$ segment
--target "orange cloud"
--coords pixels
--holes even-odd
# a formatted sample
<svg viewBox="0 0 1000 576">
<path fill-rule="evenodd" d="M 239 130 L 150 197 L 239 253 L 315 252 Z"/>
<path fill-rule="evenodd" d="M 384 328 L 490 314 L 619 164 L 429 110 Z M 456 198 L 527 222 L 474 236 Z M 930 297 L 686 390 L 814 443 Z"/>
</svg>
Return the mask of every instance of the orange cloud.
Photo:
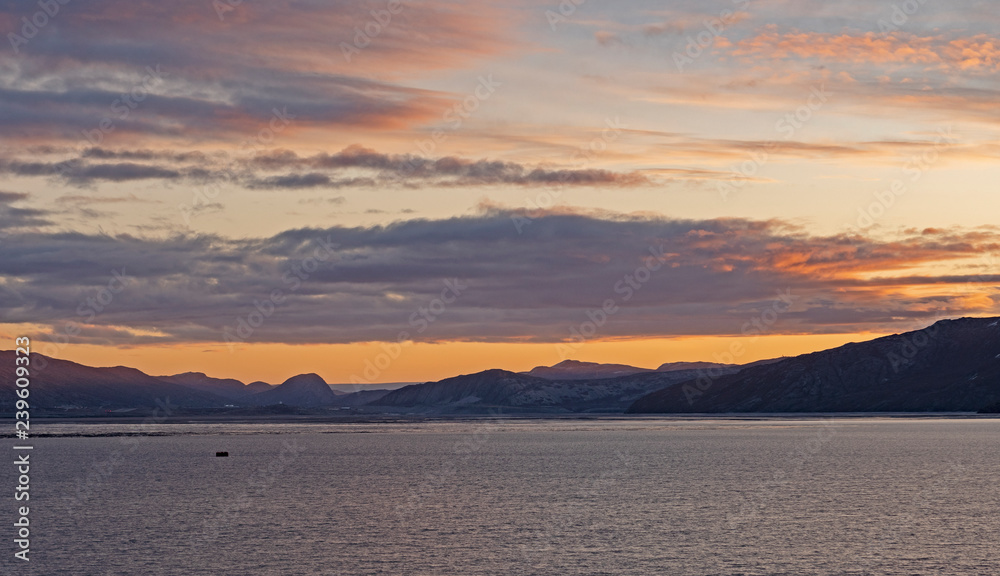
<svg viewBox="0 0 1000 576">
<path fill-rule="evenodd" d="M 998 70 L 1000 55 L 996 39 L 984 34 L 965 39 L 949 40 L 942 36 L 919 36 L 907 33 L 896 33 L 884 35 L 872 32 L 861 34 L 842 33 L 836 34 L 809 31 L 784 33 L 772 26 L 755 36 L 738 42 L 732 51 L 733 55 L 757 58 L 786 59 L 794 58 L 817 59 L 829 62 L 922 65 L 928 68 L 938 68 L 992 72 Z"/>
</svg>

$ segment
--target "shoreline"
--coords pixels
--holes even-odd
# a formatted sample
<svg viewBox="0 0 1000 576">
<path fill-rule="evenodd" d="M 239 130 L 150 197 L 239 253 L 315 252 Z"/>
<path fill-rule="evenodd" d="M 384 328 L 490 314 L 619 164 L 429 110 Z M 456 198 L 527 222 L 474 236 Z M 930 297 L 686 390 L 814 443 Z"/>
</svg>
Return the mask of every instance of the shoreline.
<svg viewBox="0 0 1000 576">
<path fill-rule="evenodd" d="M 814 412 L 810 413 L 717 413 L 633 414 L 613 413 L 591 414 L 532 414 L 528 413 L 452 415 L 393 414 L 343 415 L 241 415 L 237 416 L 211 415 L 181 415 L 156 419 L 155 425 L 216 424 L 380 424 L 454 422 L 474 422 L 487 420 L 522 421 L 595 421 L 611 422 L 728 420 L 739 421 L 770 420 L 823 420 L 832 418 L 850 420 L 883 419 L 914 420 L 941 419 L 964 420 L 988 420 L 1000 418 L 1000 414 L 983 414 L 972 412 Z M 40 416 L 31 419 L 39 425 L 53 424 L 96 425 L 105 424 L 127 424 L 134 425 L 151 424 L 149 416 L 112 416 L 97 415 L 85 417 L 77 416 L 62 417 Z M 12 416 L 2 415 L 0 420 L 13 420 Z"/>
</svg>

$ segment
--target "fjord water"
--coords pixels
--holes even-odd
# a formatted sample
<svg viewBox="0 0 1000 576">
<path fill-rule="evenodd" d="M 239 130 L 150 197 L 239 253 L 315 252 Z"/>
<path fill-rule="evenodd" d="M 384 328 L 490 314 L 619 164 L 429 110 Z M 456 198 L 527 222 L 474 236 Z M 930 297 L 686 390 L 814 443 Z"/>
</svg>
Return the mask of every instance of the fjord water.
<svg viewBox="0 0 1000 576">
<path fill-rule="evenodd" d="M 32 456 L 31 562 L 14 564 L 9 537 L 3 572 L 44 575 L 182 575 L 411 574 L 472 575 L 533 574 L 727 575 L 1000 574 L 1000 420 L 846 419 L 787 420 L 496 420 L 394 424 L 308 425 L 43 425 Z M 129 430 L 153 436 L 119 436 Z"/>
</svg>

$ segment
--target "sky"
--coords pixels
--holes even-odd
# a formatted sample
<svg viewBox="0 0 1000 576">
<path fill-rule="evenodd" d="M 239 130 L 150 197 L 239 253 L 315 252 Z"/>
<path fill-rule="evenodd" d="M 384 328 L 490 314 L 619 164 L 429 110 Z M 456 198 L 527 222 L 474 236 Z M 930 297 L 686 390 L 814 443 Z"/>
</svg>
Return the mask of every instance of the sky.
<svg viewBox="0 0 1000 576">
<path fill-rule="evenodd" d="M 738 363 L 817 350 L 923 327 L 941 318 L 1000 315 L 996 183 L 999 179 L 1000 16 L 988 1 L 727 1 L 397 2 L 182 0 L 171 2 L 104 0 L 46 4 L 0 0 L 0 258 L 0 337 L 31 336 L 36 352 L 92 365 L 129 365 L 157 375 L 189 371 L 275 383 L 300 372 L 317 372 L 331 383 L 419 382 L 497 367 L 520 371 L 569 359 L 653 366 L 666 362 L 703 360 Z"/>
</svg>

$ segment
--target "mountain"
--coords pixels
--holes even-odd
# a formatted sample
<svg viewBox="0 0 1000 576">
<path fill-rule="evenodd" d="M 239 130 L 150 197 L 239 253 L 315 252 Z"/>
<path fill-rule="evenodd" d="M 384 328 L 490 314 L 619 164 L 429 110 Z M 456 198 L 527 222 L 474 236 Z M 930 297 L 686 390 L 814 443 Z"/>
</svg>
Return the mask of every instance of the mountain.
<svg viewBox="0 0 1000 576">
<path fill-rule="evenodd" d="M 651 372 L 598 380 L 552 380 L 495 369 L 473 374 L 454 377 L 437 382 L 413 385 L 392 391 L 370 406 L 404 409 L 409 412 L 444 414 L 504 412 L 517 413 L 622 412 L 636 399 L 652 391 L 696 377 L 696 371 L 681 371 L 662 373 Z"/>
<path fill-rule="evenodd" d="M 227 402 L 224 397 L 153 377 L 133 368 L 122 367 L 102 368 L 89 367 L 77 363 L 32 353 L 30 357 L 30 404 L 33 410 L 85 408 L 108 410 L 135 408 L 147 408 L 151 410 L 168 401 L 172 406 L 201 408 L 222 406 Z M 0 351 L 0 394 L 5 406 L 13 406 L 15 398 L 15 351 Z"/>
<path fill-rule="evenodd" d="M 167 402 L 180 408 L 220 410 L 233 403 L 242 408 L 280 406 L 272 410 L 251 410 L 247 413 L 283 413 L 280 405 L 300 407 L 310 413 L 329 413 L 309 408 L 355 407 L 364 412 L 403 412 L 421 414 L 559 413 L 888 412 L 953 411 L 995 413 L 1000 411 L 1000 318 L 963 318 L 938 322 L 925 329 L 790 358 L 773 359 L 740 366 L 709 363 L 669 363 L 653 371 L 628 366 L 566 361 L 551 367 L 538 367 L 528 374 L 492 370 L 389 390 L 335 391 L 317 374 L 300 374 L 275 387 L 259 381 L 245 386 L 238 380 L 212 378 L 195 371 L 157 378 L 130 367 L 97 368 L 35 354 L 31 355 L 30 400 L 32 410 L 65 412 L 150 410 Z M 0 350 L 0 401 L 11 411 L 15 398 L 15 352 Z"/>
<path fill-rule="evenodd" d="M 886 337 L 745 368 L 732 375 L 703 373 L 699 379 L 673 385 L 640 398 L 628 409 L 628 413 L 808 412 L 963 411 L 977 411 L 1000 400 L 1000 318 L 963 318 L 940 321 L 925 329 Z"/>
<path fill-rule="evenodd" d="M 773 362 L 777 360 L 764 360 L 745 365 L 725 364 L 699 361 L 693 362 L 675 362 L 662 364 L 655 370 L 620 364 L 607 364 L 566 360 L 552 366 L 539 366 L 521 374 L 543 378 L 550 380 L 585 380 L 613 378 L 643 373 L 719 369 L 731 371 L 758 364 Z"/>
<path fill-rule="evenodd" d="M 996 414 L 1000 413 L 1000 402 L 996 402 L 979 410 L 978 412 L 984 414 Z"/>
<path fill-rule="evenodd" d="M 714 363 L 710 362 L 673 362 L 660 365 L 656 370 L 658 372 L 667 372 L 681 370 L 705 370 L 711 368 L 735 368 L 740 365 Z"/>
<path fill-rule="evenodd" d="M 376 389 L 372 390 L 362 390 L 351 393 L 343 393 L 337 397 L 334 404 L 343 407 L 357 407 L 372 403 L 382 398 L 391 391 L 387 389 Z"/>
<path fill-rule="evenodd" d="M 649 369 L 619 364 L 604 364 L 569 360 L 565 360 L 553 366 L 539 366 L 521 374 L 552 380 L 584 380 L 606 378 L 653 371 Z"/>
<path fill-rule="evenodd" d="M 273 386 L 265 382 L 261 381 L 255 381 L 246 385 L 247 390 L 252 393 L 257 393 L 269 390 L 273 388 Z"/>
<path fill-rule="evenodd" d="M 321 377 L 313 373 L 308 373 L 291 377 L 280 385 L 266 391 L 255 394 L 245 399 L 245 402 L 259 406 L 275 404 L 283 404 L 302 407 L 309 407 L 335 404 L 338 397 Z"/>
<path fill-rule="evenodd" d="M 158 376 L 157 379 L 214 394 L 232 399 L 238 399 L 262 391 L 256 387 L 250 387 L 235 379 L 224 379 L 212 378 L 201 372 L 185 372 L 185 373 L 168 376 Z"/>
<path fill-rule="evenodd" d="M 392 382 L 384 383 L 370 384 L 346 383 L 328 384 L 335 392 L 352 393 L 368 390 L 392 390 L 415 384 L 419 384 L 423 382 Z"/>
</svg>

